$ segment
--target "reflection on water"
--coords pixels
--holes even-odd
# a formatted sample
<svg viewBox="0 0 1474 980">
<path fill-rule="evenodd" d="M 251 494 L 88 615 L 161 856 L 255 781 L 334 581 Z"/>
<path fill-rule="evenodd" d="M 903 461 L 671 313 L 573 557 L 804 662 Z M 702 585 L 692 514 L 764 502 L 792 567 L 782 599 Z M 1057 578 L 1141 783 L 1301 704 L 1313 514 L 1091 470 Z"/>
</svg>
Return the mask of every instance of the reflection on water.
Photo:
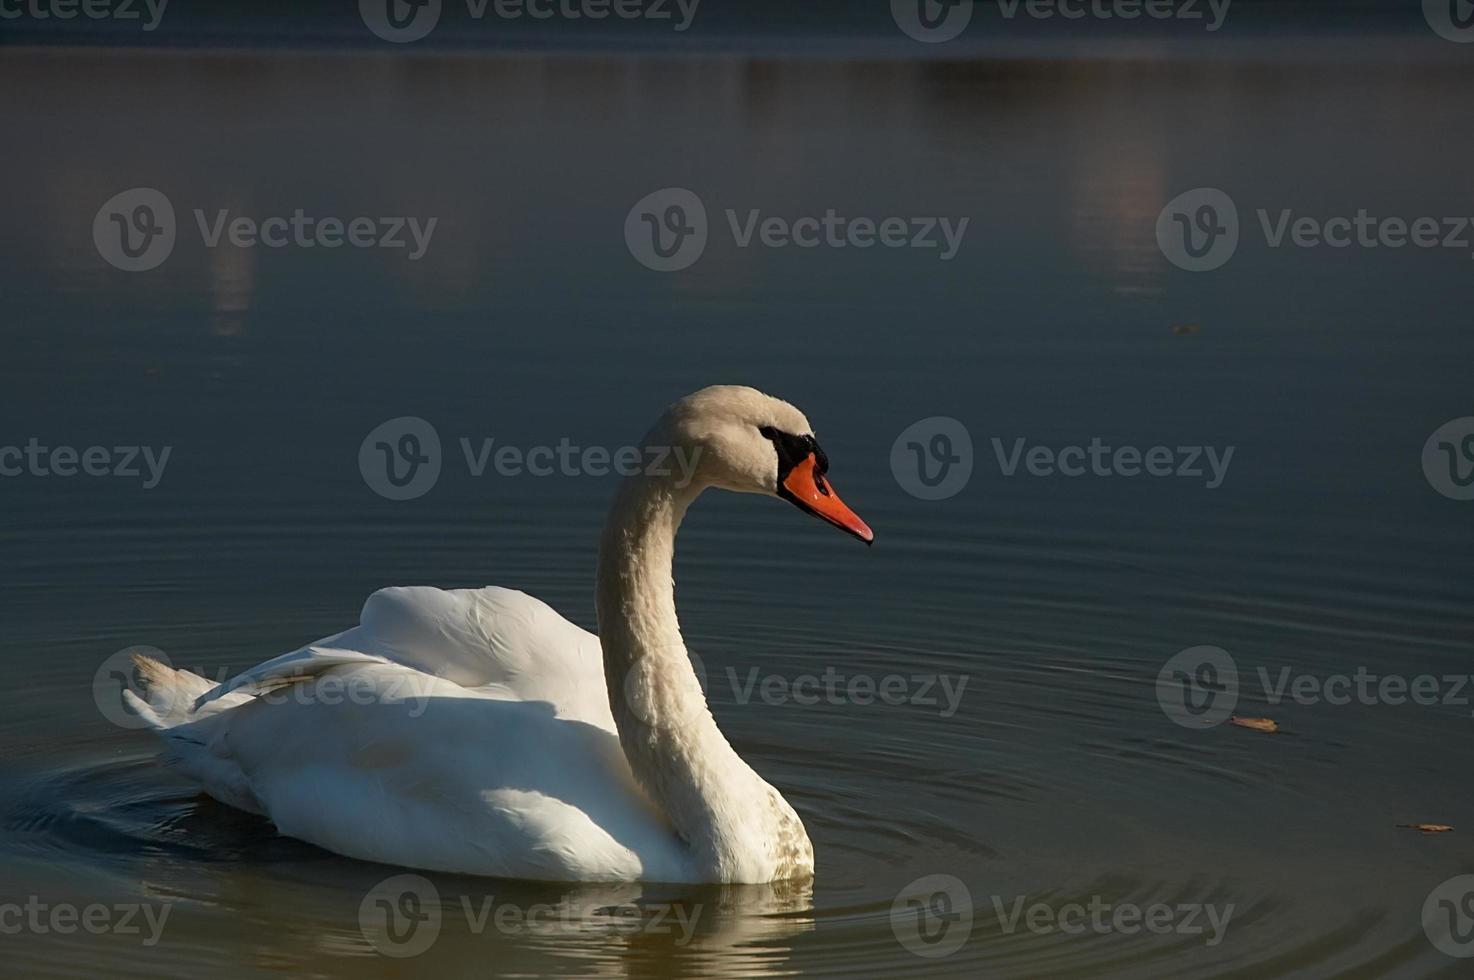
<svg viewBox="0 0 1474 980">
<path fill-rule="evenodd" d="M 0 81 L 34 95 L 6 103 L 6 236 L 0 238 L 1 444 L 172 445 L 175 454 L 156 490 L 103 480 L 0 480 L 1 662 L 23 681 L 0 690 L 0 896 L 169 904 L 169 928 L 155 947 L 125 936 L 8 935 L 6 964 L 28 975 L 486 975 L 1399 976 L 1458 975 L 1422 934 L 1418 913 L 1433 886 L 1474 865 L 1462 835 L 1410 835 L 1398 823 L 1474 824 L 1467 709 L 1271 704 L 1250 688 L 1242 711 L 1279 717 L 1285 736 L 1176 727 L 1155 702 L 1156 672 L 1177 651 L 1206 643 L 1232 651 L 1242 671 L 1453 673 L 1468 668 L 1471 557 L 1458 505 L 1429 491 L 1417 458 L 1429 431 L 1467 410 L 1471 274 L 1466 254 L 1275 250 L 1247 235 L 1230 264 L 1210 276 L 1177 270 L 1158 253 L 1153 226 L 1164 202 L 1196 186 L 1230 192 L 1252 231 L 1255 212 L 1468 214 L 1470 137 L 1458 91 L 1469 65 L 1341 46 L 1327 52 L 1093 59 L 848 60 L 775 57 L 423 56 L 6 51 Z M 436 908 L 440 931 L 423 955 L 399 960 L 376 948 L 361 908 L 397 870 L 346 861 L 276 835 L 269 825 L 199 798 L 156 764 L 148 735 L 109 726 L 89 697 L 92 672 L 113 651 L 144 642 L 217 677 L 350 625 L 366 594 L 386 584 L 522 586 L 585 626 L 607 479 L 479 479 L 451 462 L 459 438 L 522 445 L 625 445 L 674 396 L 715 381 L 746 381 L 795 400 L 816 423 L 847 497 L 879 534 L 868 553 L 757 499 L 702 499 L 683 532 L 678 568 L 683 627 L 707 666 L 712 707 L 739 751 L 795 804 L 817 846 L 814 882 L 770 888 L 560 887 L 426 875 L 434 894 L 385 896 L 401 936 Z M 993 443 L 1235 446 L 1225 484 L 1005 478 L 991 445 Z M 728 231 L 727 210 L 792 218 L 833 210 L 847 216 L 969 216 L 969 232 L 953 260 L 924 249 L 744 249 Z M 207 247 L 194 213 L 264 218 L 437 217 L 429 249 Z M 1062 933 L 1011 926 L 1004 909 L 1097 901 L 1235 907 L 1224 936 Z M 453 454 L 432 493 L 400 504 L 370 493 L 353 462 L 365 432 L 404 414 L 430 421 Z M 925 703 L 764 703 L 741 693 L 750 670 L 788 679 L 825 672 L 969 679 L 953 712 Z M 684 273 L 653 274 L 627 252 L 622 232 L 630 205 L 664 186 L 698 193 L 712 221 L 707 251 Z M 100 203 L 133 186 L 160 189 L 177 210 L 178 243 L 158 269 L 130 275 L 104 263 L 89 234 Z M 947 501 L 919 502 L 889 472 L 890 442 L 909 425 L 937 414 L 961 420 L 977 449 L 972 483 Z M 938 873 L 965 883 L 973 912 L 968 940 L 948 957 L 917 956 L 898 939 L 891 905 L 907 885 Z"/>
</svg>

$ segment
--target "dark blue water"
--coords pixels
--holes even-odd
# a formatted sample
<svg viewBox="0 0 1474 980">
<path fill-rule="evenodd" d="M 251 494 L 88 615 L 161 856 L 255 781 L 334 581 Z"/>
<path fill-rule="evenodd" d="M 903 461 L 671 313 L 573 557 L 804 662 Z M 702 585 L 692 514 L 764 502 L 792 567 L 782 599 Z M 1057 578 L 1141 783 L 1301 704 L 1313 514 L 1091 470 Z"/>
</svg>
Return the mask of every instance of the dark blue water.
<svg viewBox="0 0 1474 980">
<path fill-rule="evenodd" d="M 21 473 L 0 479 L 0 666 L 1 902 L 164 903 L 173 910 L 159 942 L 27 928 L 6 937 L 7 967 L 26 975 L 552 975 L 1457 976 L 1461 967 L 1424 934 L 1423 905 L 1436 886 L 1474 869 L 1469 706 L 1443 677 L 1470 672 L 1473 503 L 1444 496 L 1424 472 L 1425 442 L 1444 423 L 1472 415 L 1474 247 L 1270 247 L 1258 216 L 1474 216 L 1465 50 L 1423 29 L 1380 38 L 1109 50 L 1109 58 L 1031 48 L 1029 58 L 808 58 L 794 52 L 399 56 L 381 49 L 309 53 L 6 49 L 5 228 L 0 244 L 0 447 L 169 447 L 159 478 Z M 814 422 L 842 494 L 878 533 L 869 551 L 773 501 L 707 494 L 686 523 L 676 569 L 683 627 L 705 666 L 715 714 L 740 751 L 797 806 L 813 836 L 820 870 L 810 890 L 580 890 L 438 878 L 447 920 L 437 944 L 415 961 L 381 958 L 359 928 L 359 902 L 390 870 L 334 858 L 201 798 L 154 762 L 150 736 L 112 724 L 93 695 L 93 674 L 114 651 L 143 643 L 218 677 L 352 624 L 366 595 L 387 584 L 519 586 L 592 629 L 594 550 L 614 476 L 472 475 L 458 444 L 627 446 L 671 400 L 709 383 L 747 383 L 795 402 Z M 194 213 L 437 219 L 426 249 L 207 246 Z M 968 218 L 955 257 L 937 248 L 738 246 L 727 210 L 737 215 Z M 1001 461 L 1022 437 L 1027 447 L 1233 447 L 1219 486 L 1205 476 L 1005 476 Z M 1228 651 L 1242 676 L 1237 715 L 1274 718 L 1281 732 L 1174 724 L 1157 698 L 1157 675 L 1177 652 L 1205 644 Z M 1200 935 L 1012 929 L 998 912 L 1019 900 L 1057 910 L 1078 902 L 1235 908 L 1220 943 Z M 1226 265 L 1200 273 L 1178 268 L 1158 248 L 1158 213 L 1179 193 L 1218 187 L 1237 204 L 1241 241 Z M 625 217 L 644 196 L 674 186 L 695 192 L 709 216 L 707 247 L 688 269 L 652 272 L 625 245 Z M 397 502 L 374 493 L 357 465 L 365 435 L 402 415 L 432 424 L 443 445 L 441 476 L 424 496 Z M 113 195 L 143 186 L 169 199 L 177 241 L 157 268 L 128 273 L 104 261 L 93 218 Z M 973 904 L 972 932 L 950 956 L 917 956 L 899 939 L 892 904 L 910 883 L 932 874 L 954 875 Z M 973 443 L 971 480 L 946 500 L 922 500 L 891 446 L 911 425 L 939 415 L 959 421 Z M 1438 704 L 1268 702 L 1266 677 L 1437 676 Z M 785 687 L 804 676 L 906 677 L 907 704 L 872 703 L 854 692 L 810 705 L 742 697 L 750 670 Z M 458 896 L 564 908 L 576 927 L 474 930 L 458 915 Z M 593 910 L 669 902 L 708 913 L 696 935 L 611 930 Z M 911 678 L 966 680 L 950 712 Z M 1406 823 L 1453 824 L 1455 832 L 1423 836 Z"/>
</svg>

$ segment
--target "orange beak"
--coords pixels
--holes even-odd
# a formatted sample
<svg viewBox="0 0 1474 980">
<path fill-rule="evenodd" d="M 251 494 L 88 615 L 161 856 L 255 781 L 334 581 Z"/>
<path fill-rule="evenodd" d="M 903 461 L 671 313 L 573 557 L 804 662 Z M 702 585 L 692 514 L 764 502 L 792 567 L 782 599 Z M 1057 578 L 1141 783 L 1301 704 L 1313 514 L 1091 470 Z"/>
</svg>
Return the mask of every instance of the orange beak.
<svg viewBox="0 0 1474 980">
<path fill-rule="evenodd" d="M 817 472 L 815 455 L 811 452 L 805 459 L 794 466 L 782 482 L 779 493 L 802 509 L 815 515 L 857 537 L 868 545 L 873 543 L 874 535 L 869 526 L 838 497 L 824 475 Z"/>
</svg>

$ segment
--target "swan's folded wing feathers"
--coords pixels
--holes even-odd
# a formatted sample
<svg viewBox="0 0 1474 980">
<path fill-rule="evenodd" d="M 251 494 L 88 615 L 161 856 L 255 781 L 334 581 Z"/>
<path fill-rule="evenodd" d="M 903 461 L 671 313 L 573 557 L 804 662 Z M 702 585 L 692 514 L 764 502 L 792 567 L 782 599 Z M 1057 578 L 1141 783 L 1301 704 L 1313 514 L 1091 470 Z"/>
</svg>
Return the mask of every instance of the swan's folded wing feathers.
<svg viewBox="0 0 1474 980">
<path fill-rule="evenodd" d="M 198 698 L 194 705 L 196 712 L 205 705 L 232 693 L 258 696 L 319 675 L 334 667 L 385 662 L 383 658 L 355 650 L 311 645 L 265 662 L 224 682 Z"/>
<path fill-rule="evenodd" d="M 517 590 L 495 587 L 470 590 L 443 590 L 426 587 L 395 587 L 377 591 L 365 602 L 358 634 L 344 637 L 362 650 L 423 671 L 465 687 L 496 690 L 516 699 L 548 701 L 563 715 L 612 728 L 602 675 L 602 656 L 597 637 L 564 618 L 542 601 Z"/>
</svg>

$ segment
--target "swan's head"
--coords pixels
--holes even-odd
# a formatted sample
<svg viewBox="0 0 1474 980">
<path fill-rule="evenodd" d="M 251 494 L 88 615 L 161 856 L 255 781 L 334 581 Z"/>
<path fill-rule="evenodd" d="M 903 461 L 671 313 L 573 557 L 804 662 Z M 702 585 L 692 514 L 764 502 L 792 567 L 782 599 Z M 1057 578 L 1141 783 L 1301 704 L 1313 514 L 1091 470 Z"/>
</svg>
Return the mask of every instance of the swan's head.
<svg viewBox="0 0 1474 980">
<path fill-rule="evenodd" d="M 779 497 L 870 544 L 874 533 L 838 496 L 827 479 L 828 461 L 803 413 L 790 404 L 749 387 L 722 385 L 699 390 L 672 405 L 661 422 L 665 435 L 694 454 L 696 482 L 737 492 L 758 493 Z"/>
</svg>

